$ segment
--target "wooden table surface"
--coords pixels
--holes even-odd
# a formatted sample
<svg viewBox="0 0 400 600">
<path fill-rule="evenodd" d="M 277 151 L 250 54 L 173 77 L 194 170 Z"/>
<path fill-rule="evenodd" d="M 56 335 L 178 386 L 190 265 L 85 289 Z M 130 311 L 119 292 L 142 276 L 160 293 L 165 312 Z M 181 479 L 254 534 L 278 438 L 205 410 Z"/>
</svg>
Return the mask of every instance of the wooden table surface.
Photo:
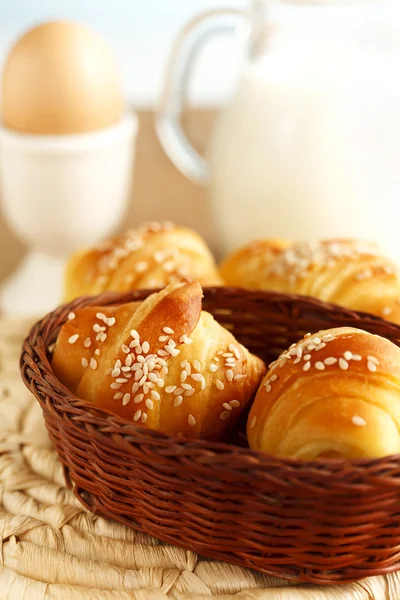
<svg viewBox="0 0 400 600">
<path fill-rule="evenodd" d="M 126 229 L 137 225 L 146 220 L 171 220 L 194 228 L 201 233 L 212 247 L 214 237 L 208 211 L 205 189 L 187 180 L 172 164 L 164 153 L 158 141 L 154 127 L 152 111 L 138 111 L 140 125 L 136 151 L 134 183 L 128 212 L 120 229 Z M 10 230 L 0 212 L 0 281 L 12 272 L 24 254 L 25 248 Z M 183 125 L 198 151 L 204 151 L 215 112 L 210 110 L 187 111 L 184 116 Z"/>
</svg>

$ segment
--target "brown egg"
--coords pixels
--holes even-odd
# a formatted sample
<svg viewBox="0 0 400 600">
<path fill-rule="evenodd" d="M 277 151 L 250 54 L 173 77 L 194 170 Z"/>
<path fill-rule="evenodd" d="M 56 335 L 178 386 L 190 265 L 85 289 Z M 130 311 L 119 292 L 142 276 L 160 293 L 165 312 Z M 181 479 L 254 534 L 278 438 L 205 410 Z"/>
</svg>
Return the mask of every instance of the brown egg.
<svg viewBox="0 0 400 600">
<path fill-rule="evenodd" d="M 21 132 L 39 134 L 70 134 L 94 131 L 111 126 L 120 120 L 124 109 L 124 101 L 115 59 L 108 45 L 100 36 L 83 25 L 70 22 L 47 22 L 27 31 L 13 46 L 6 60 L 3 70 L 1 94 L 2 118 L 4 127 Z"/>
</svg>

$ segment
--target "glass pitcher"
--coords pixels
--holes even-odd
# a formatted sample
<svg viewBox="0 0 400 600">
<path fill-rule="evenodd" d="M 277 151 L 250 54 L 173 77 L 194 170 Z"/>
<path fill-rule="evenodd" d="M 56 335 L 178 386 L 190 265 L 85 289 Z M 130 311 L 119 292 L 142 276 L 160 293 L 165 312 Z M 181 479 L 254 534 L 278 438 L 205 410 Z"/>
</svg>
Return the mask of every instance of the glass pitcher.
<svg viewBox="0 0 400 600">
<path fill-rule="evenodd" d="M 238 10 L 218 10 L 203 14 L 189 24 L 179 38 L 172 54 L 165 88 L 156 116 L 156 125 L 159 138 L 167 154 L 182 172 L 197 182 L 206 183 L 221 252 L 226 252 L 257 238 L 277 237 L 310 241 L 330 237 L 356 237 L 375 241 L 396 258 L 400 258 L 400 65 L 396 43 L 398 30 L 387 17 L 388 3 L 358 0 L 253 0 L 245 12 Z M 217 117 L 205 157 L 199 156 L 185 136 L 179 123 L 188 73 L 199 46 L 212 34 L 228 29 L 244 42 L 245 58 L 232 99 Z"/>
</svg>

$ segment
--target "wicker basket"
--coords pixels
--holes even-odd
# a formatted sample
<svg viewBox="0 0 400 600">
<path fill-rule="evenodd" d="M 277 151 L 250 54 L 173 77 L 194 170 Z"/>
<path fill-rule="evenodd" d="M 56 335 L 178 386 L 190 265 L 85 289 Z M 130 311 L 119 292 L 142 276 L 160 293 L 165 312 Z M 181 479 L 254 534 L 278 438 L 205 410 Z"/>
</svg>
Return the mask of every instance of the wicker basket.
<svg viewBox="0 0 400 600">
<path fill-rule="evenodd" d="M 368 576 L 387 573 L 400 567 L 400 456 L 355 461 L 323 460 L 312 462 L 279 459 L 231 444 L 178 440 L 127 422 L 96 409 L 90 404 L 73 396 L 53 375 L 49 361 L 49 351 L 70 310 L 91 304 L 107 305 L 145 298 L 149 291 L 125 294 L 106 294 L 96 298 L 82 298 L 56 310 L 34 326 L 24 344 L 21 359 L 22 379 L 41 404 L 49 433 L 64 466 L 67 482 L 86 507 L 95 512 L 146 532 L 162 540 L 197 552 L 206 556 L 238 564 L 281 577 L 323 584 L 353 581 Z M 269 363 L 277 354 L 308 332 L 336 326 L 355 326 L 384 336 L 400 346 L 400 327 L 377 318 L 319 302 L 309 298 L 227 288 L 208 288 L 202 305 L 235 334 L 238 340 Z"/>
</svg>

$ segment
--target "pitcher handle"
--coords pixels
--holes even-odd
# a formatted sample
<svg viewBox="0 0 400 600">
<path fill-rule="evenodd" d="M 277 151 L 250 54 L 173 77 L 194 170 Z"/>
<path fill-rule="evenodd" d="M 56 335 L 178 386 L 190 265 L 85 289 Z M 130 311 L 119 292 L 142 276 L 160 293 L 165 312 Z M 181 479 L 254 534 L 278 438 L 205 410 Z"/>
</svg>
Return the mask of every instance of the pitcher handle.
<svg viewBox="0 0 400 600">
<path fill-rule="evenodd" d="M 180 120 L 186 94 L 188 81 L 196 54 L 209 37 L 223 33 L 234 33 L 239 21 L 243 21 L 244 13 L 239 8 L 211 10 L 200 14 L 186 24 L 179 34 L 173 47 L 169 60 L 164 88 L 155 114 L 155 126 L 159 140 L 166 154 L 179 170 L 190 179 L 198 183 L 206 183 L 209 177 L 209 170 L 207 162 L 196 150 L 185 135 Z"/>
</svg>

